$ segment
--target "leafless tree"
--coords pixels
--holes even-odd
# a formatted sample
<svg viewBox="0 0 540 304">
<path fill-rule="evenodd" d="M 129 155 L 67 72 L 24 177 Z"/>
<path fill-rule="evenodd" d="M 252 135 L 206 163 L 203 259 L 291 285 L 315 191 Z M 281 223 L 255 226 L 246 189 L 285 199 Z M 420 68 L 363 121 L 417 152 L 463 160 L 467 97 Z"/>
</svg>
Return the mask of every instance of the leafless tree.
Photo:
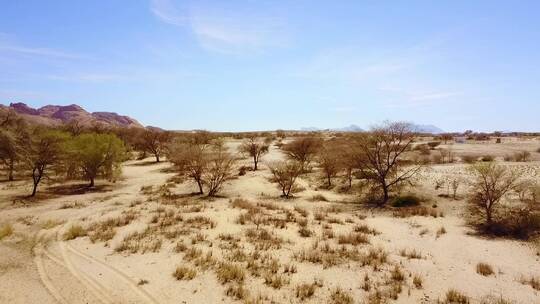
<svg viewBox="0 0 540 304">
<path fill-rule="evenodd" d="M 190 178 L 197 184 L 199 190 L 199 194 L 203 194 L 204 192 L 203 188 L 204 182 L 203 176 L 208 166 L 208 159 L 206 150 L 210 148 L 207 144 L 199 144 L 191 142 L 186 142 L 178 140 L 172 143 L 167 150 L 167 159 L 174 164 L 180 175 Z"/>
<path fill-rule="evenodd" d="M 239 151 L 244 154 L 252 158 L 254 165 L 253 169 L 255 172 L 258 168 L 258 164 L 261 157 L 269 151 L 269 145 L 266 143 L 257 139 L 256 137 L 252 136 L 244 141 L 239 147 Z"/>
<path fill-rule="evenodd" d="M 291 193 L 294 189 L 297 178 L 302 174 L 303 170 L 302 164 L 295 160 L 288 160 L 282 161 L 275 162 L 269 165 L 272 176 L 271 181 L 277 183 L 282 192 L 283 197 L 288 198 L 290 197 Z"/>
<path fill-rule="evenodd" d="M 236 159 L 221 146 L 215 146 L 210 152 L 208 156 L 208 166 L 206 171 L 203 175 L 203 179 L 208 188 L 208 196 L 215 196 L 221 189 L 224 183 L 229 180 L 233 177 L 232 169 L 236 161 Z"/>
<path fill-rule="evenodd" d="M 472 190 L 468 201 L 473 212 L 481 214 L 485 217 L 487 227 L 491 226 L 494 214 L 501 200 L 506 194 L 517 186 L 521 177 L 521 173 L 517 170 L 502 166 L 492 162 L 488 162 L 471 165 L 470 170 L 474 177 L 474 181 L 472 185 Z"/>
<path fill-rule="evenodd" d="M 321 139 L 316 137 L 301 137 L 294 140 L 287 144 L 283 145 L 282 149 L 289 158 L 295 160 L 299 162 L 303 170 L 307 170 L 310 164 L 313 160 L 317 152 L 320 148 L 322 143 Z"/>
<path fill-rule="evenodd" d="M 164 152 L 167 145 L 171 139 L 171 134 L 168 132 L 155 129 L 147 129 L 142 133 L 141 142 L 142 148 L 155 156 L 156 162 L 160 162 L 160 157 Z"/>
<path fill-rule="evenodd" d="M 370 132 L 362 134 L 357 138 L 358 144 L 357 166 L 361 177 L 372 182 L 380 188 L 382 195 L 379 205 L 382 206 L 388 201 L 390 191 L 395 187 L 409 180 L 419 172 L 421 166 L 414 164 L 406 164 L 404 157 L 414 139 L 415 134 L 411 125 L 403 122 L 385 122 L 382 126 L 374 127 Z"/>
<path fill-rule="evenodd" d="M 316 159 L 318 164 L 322 171 L 327 182 L 327 186 L 330 187 L 332 186 L 332 178 L 336 177 L 342 168 L 341 166 L 342 162 L 340 161 L 341 157 L 339 150 L 335 142 L 331 141 L 327 141 L 322 145 L 317 154 Z"/>
</svg>

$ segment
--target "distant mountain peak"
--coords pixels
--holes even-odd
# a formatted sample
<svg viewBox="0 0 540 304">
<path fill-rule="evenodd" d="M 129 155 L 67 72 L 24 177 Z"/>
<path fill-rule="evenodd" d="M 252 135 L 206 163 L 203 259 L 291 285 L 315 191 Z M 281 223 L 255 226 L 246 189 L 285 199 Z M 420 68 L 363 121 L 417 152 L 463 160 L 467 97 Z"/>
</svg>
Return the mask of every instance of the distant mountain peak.
<svg viewBox="0 0 540 304">
<path fill-rule="evenodd" d="M 40 124 L 53 125 L 75 121 L 83 125 L 90 125 L 94 123 L 98 123 L 111 126 L 136 127 L 142 127 L 142 125 L 136 120 L 130 117 L 117 114 L 113 112 L 98 112 L 90 113 L 80 106 L 76 104 L 64 105 L 47 105 L 37 109 L 33 108 L 22 102 L 10 103 L 9 107 L 29 121 Z"/>
</svg>

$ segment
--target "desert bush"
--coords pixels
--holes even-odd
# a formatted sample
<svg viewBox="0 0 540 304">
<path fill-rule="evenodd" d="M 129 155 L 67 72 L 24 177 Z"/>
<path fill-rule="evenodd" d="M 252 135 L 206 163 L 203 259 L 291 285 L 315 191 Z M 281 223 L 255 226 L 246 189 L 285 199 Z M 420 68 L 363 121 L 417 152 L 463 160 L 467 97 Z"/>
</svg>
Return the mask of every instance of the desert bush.
<svg viewBox="0 0 540 304">
<path fill-rule="evenodd" d="M 474 155 L 466 154 L 468 155 L 462 155 L 461 158 L 464 163 L 471 164 L 477 161 L 478 159 L 478 157 Z"/>
<path fill-rule="evenodd" d="M 0 240 L 11 235 L 12 235 L 13 231 L 12 225 L 8 223 L 6 224 L 2 224 L 4 225 L 0 226 Z"/>
<path fill-rule="evenodd" d="M 492 155 L 486 154 L 488 155 L 484 155 L 481 157 L 481 161 L 485 162 L 489 162 L 494 161 L 494 156 Z"/>
<path fill-rule="evenodd" d="M 486 276 L 492 275 L 494 272 L 491 266 L 492 265 L 490 265 L 486 263 L 478 263 L 476 266 L 476 272 L 481 275 Z"/>
<path fill-rule="evenodd" d="M 72 240 L 76 238 L 86 236 L 87 234 L 86 230 L 81 226 L 76 224 L 72 225 L 71 225 L 69 229 L 64 233 L 63 238 L 65 240 Z"/>
<path fill-rule="evenodd" d="M 304 227 L 301 227 L 298 231 L 300 236 L 305 238 L 310 237 L 313 235 L 313 231 L 310 230 Z"/>
<path fill-rule="evenodd" d="M 253 169 L 255 172 L 258 168 L 258 164 L 261 157 L 269 151 L 269 145 L 266 143 L 257 139 L 255 136 L 251 136 L 242 143 L 239 148 L 240 152 L 252 158 L 254 164 Z"/>
<path fill-rule="evenodd" d="M 514 160 L 517 162 L 525 162 L 530 161 L 531 153 L 527 151 L 522 151 L 514 154 Z"/>
<path fill-rule="evenodd" d="M 321 139 L 316 137 L 301 137 L 294 140 L 282 146 L 282 149 L 287 156 L 291 159 L 297 161 L 300 165 L 302 171 L 307 170 L 321 146 Z"/>
<path fill-rule="evenodd" d="M 15 133 L 8 130 L 0 129 L 0 162 L 6 169 L 9 181 L 13 181 L 14 177 L 15 165 L 20 159 L 20 147 L 18 141 L 19 141 Z"/>
<path fill-rule="evenodd" d="M 208 169 L 203 175 L 203 179 L 208 188 L 208 196 L 215 196 L 221 189 L 224 183 L 229 180 L 233 178 L 232 170 L 235 163 L 236 159 L 223 148 L 218 148 L 213 151 L 209 158 L 209 164 Z"/>
<path fill-rule="evenodd" d="M 419 144 L 414 147 L 414 150 L 419 151 L 420 155 L 430 155 L 431 151 L 430 152 L 430 147 L 426 144 Z"/>
<path fill-rule="evenodd" d="M 391 201 L 391 206 L 396 207 L 407 207 L 416 206 L 420 205 L 420 204 L 422 200 L 418 197 L 412 194 L 408 194 L 410 195 L 398 196 L 394 197 Z"/>
<path fill-rule="evenodd" d="M 493 222 L 493 217 L 497 209 L 502 198 L 516 186 L 521 174 L 516 170 L 492 163 L 484 163 L 469 167 L 474 179 L 472 186 L 472 190 L 468 201 L 473 214 L 484 216 L 486 228 L 489 228 Z"/>
<path fill-rule="evenodd" d="M 429 149 L 433 150 L 442 143 L 439 141 L 431 141 L 433 142 L 428 142 L 427 145 L 431 148 Z"/>
<path fill-rule="evenodd" d="M 178 280 L 192 280 L 196 275 L 196 270 L 185 266 L 178 266 L 173 273 L 172 276 Z"/>
<path fill-rule="evenodd" d="M 346 234 L 342 234 L 338 236 L 338 244 L 351 244 L 351 245 L 368 244 L 369 242 L 369 238 L 364 234 L 362 233 L 353 232 Z"/>
<path fill-rule="evenodd" d="M 302 164 L 300 162 L 293 160 L 287 161 L 275 162 L 270 165 L 270 169 L 272 176 L 271 181 L 277 183 L 282 192 L 282 197 L 289 198 L 294 189 L 297 178 L 302 174 L 303 170 Z"/>
</svg>

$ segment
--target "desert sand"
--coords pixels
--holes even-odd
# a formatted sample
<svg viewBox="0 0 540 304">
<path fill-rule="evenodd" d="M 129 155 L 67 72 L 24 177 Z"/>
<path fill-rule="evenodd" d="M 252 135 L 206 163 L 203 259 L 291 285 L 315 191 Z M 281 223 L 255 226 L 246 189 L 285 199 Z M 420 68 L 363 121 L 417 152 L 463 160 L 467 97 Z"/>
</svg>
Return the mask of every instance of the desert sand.
<svg viewBox="0 0 540 304">
<path fill-rule="evenodd" d="M 300 179 L 301 190 L 291 199 L 281 199 L 279 189 L 268 180 L 270 173 L 265 163 L 285 156 L 273 145 L 270 153 L 264 156 L 259 170 L 248 172 L 227 183 L 217 199 L 194 195 L 195 187 L 190 181 L 177 180 L 169 162 L 153 163 L 151 159 L 125 162 L 122 179 L 113 184 L 99 180 L 97 190 L 74 194 L 58 194 L 58 189 L 69 185 L 50 184 L 43 187 L 43 195 L 34 201 L 13 198 L 28 192 L 30 185 L 22 181 L 0 183 L 0 224 L 11 223 L 14 233 L 0 241 L 0 303 L 326 303 L 337 299 L 336 288 L 351 296 L 355 303 L 375 303 L 376 294 L 389 303 L 436 303 L 451 288 L 467 295 L 473 303 L 501 297 L 514 303 L 540 303 L 540 291 L 520 282 L 525 278 L 540 277 L 540 251 L 538 243 L 476 236 L 465 220 L 468 174 L 463 163 L 432 165 L 424 170 L 414 190 L 431 198 L 428 206 L 437 216 L 396 217 L 390 209 L 368 208 L 358 204 L 355 193 L 323 189 L 317 169 Z M 452 144 L 454 153 L 489 153 L 499 157 L 523 149 L 533 150 L 540 146 L 540 140 L 514 140 L 500 144 Z M 434 181 L 446 176 L 461 176 L 464 180 L 456 199 L 437 196 L 445 193 L 445 189 L 434 190 Z M 521 166 L 531 179 L 540 180 L 540 156 L 533 151 L 533 161 L 525 163 L 506 163 L 510 166 Z M 237 265 L 244 273 L 244 278 L 220 276 L 219 271 L 227 271 L 227 265 Z M 493 267 L 494 273 L 485 277 L 476 272 L 477 263 L 487 263 Z M 180 280 L 172 276 L 179 265 L 196 272 Z M 79 226 L 84 230 L 80 237 L 66 239 L 66 231 Z M 313 295 L 303 298 L 297 287 L 304 283 L 313 288 Z M 114 223 L 107 230 L 99 225 L 109 219 Z M 227 144 L 234 150 L 239 141 L 231 140 Z M 242 159 L 241 164 L 250 166 L 250 159 Z M 421 284 L 415 284 L 414 277 L 421 277 Z M 302 236 L 299 232 L 302 227 L 309 232 Z M 347 235 L 359 236 L 349 241 Z"/>
</svg>

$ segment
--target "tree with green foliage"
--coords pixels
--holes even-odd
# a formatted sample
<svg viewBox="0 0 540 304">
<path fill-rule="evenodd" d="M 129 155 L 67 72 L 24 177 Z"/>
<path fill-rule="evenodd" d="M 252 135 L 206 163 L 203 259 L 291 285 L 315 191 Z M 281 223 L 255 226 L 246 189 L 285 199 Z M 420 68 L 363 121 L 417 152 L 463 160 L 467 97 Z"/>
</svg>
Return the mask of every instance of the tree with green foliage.
<svg viewBox="0 0 540 304">
<path fill-rule="evenodd" d="M 14 180 L 14 171 L 16 162 L 18 161 L 19 155 L 17 139 L 13 133 L 6 130 L 0 130 L 0 162 L 6 167 L 9 182 Z"/>
<path fill-rule="evenodd" d="M 120 164 L 125 159 L 126 151 L 123 142 L 116 136 L 112 134 L 104 134 L 90 133 L 88 134 L 82 134 L 72 138 L 66 144 L 66 153 L 69 158 L 81 172 L 84 177 L 90 181 L 89 187 L 93 187 L 95 179 L 99 176 L 106 178 L 112 178 L 120 172 Z"/>
<path fill-rule="evenodd" d="M 35 196 L 39 184 L 48 173 L 52 167 L 59 164 L 62 159 L 64 142 L 70 137 L 66 133 L 58 131 L 45 129 L 41 128 L 37 128 L 30 133 L 29 136 L 21 140 L 21 160 L 24 166 L 30 171 L 33 182 L 33 189 L 31 195 L 31 197 Z"/>
</svg>

